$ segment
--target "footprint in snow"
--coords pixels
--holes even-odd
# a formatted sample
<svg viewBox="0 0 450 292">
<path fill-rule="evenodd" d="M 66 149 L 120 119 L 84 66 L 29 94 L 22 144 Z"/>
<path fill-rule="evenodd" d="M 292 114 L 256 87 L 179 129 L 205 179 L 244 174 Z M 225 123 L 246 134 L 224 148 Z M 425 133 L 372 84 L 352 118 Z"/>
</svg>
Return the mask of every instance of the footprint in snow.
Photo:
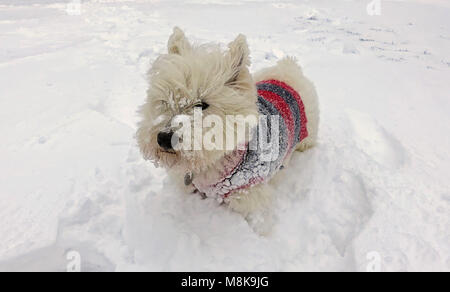
<svg viewBox="0 0 450 292">
<path fill-rule="evenodd" d="M 405 164 L 407 158 L 405 152 L 406 152 L 404 148 L 398 140 L 378 123 L 374 118 L 364 113 L 353 110 L 347 110 L 347 116 L 354 132 L 354 136 L 353 138 L 356 143 L 357 147 L 373 160 L 385 167 L 394 168 L 398 168 Z"/>
</svg>

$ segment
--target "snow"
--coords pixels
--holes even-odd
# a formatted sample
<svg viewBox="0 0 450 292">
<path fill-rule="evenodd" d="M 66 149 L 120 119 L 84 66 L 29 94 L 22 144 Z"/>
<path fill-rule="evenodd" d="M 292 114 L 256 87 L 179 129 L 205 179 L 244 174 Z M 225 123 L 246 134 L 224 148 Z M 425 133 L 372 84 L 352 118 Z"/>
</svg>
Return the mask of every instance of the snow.
<svg viewBox="0 0 450 292">
<path fill-rule="evenodd" d="M 367 1 L 318 0 L 314 1 L 199 0 L 191 1 L 82 1 L 79 11 L 61 0 L 0 0 L 0 126 L 2 137 L 0 148 L 0 270 L 67 270 L 69 254 L 79 254 L 82 271 L 193 271 L 365 271 L 372 267 L 385 271 L 450 271 L 450 194 L 449 190 L 450 154 L 449 78 L 450 68 L 450 6 L 448 1 L 381 1 L 381 16 L 369 16 L 366 11 Z M 167 178 L 166 172 L 141 159 L 134 138 L 137 107 L 143 103 L 147 86 L 145 75 L 152 60 L 165 51 L 166 42 L 174 24 L 182 27 L 191 39 L 201 42 L 230 42 L 239 32 L 247 35 L 252 55 L 252 71 L 269 66 L 285 55 L 296 55 L 310 79 L 317 85 L 321 107 L 319 145 L 311 151 L 294 155 L 289 171 L 276 191 L 274 232 L 264 238 L 255 234 L 244 219 L 213 200 L 181 193 Z"/>
</svg>

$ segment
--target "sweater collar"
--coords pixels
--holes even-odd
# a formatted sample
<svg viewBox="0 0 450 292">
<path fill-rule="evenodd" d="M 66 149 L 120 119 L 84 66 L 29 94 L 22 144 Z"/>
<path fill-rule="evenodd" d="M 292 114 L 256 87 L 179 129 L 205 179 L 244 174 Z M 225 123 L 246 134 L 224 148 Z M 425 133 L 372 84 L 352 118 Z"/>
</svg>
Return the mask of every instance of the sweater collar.
<svg viewBox="0 0 450 292">
<path fill-rule="evenodd" d="M 211 191 L 217 192 L 225 198 L 231 192 L 226 192 L 226 190 L 218 190 L 223 188 L 225 181 L 230 178 L 238 171 L 239 167 L 244 161 L 248 151 L 248 143 L 246 143 L 244 147 L 239 147 L 223 157 L 214 167 L 218 167 L 218 170 L 212 170 L 208 169 L 200 174 L 193 177 L 192 182 L 195 188 L 201 192 L 206 193 L 211 193 Z"/>
</svg>

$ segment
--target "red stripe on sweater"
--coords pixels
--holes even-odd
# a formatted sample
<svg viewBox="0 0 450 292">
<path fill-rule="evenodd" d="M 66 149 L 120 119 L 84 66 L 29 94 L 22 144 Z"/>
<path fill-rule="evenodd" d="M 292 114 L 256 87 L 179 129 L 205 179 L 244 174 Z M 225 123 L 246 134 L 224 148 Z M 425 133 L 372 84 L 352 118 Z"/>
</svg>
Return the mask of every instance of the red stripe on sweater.
<svg viewBox="0 0 450 292">
<path fill-rule="evenodd" d="M 293 144 L 295 135 L 295 131 L 294 118 L 289 106 L 284 100 L 283 98 L 273 92 L 264 90 L 258 90 L 258 95 L 262 97 L 266 100 L 274 105 L 283 118 L 287 126 L 288 130 L 289 137 L 288 144 L 288 150 Z"/>
<path fill-rule="evenodd" d="M 288 91 L 291 95 L 295 97 L 296 100 L 300 110 L 301 127 L 300 132 L 300 141 L 301 141 L 308 136 L 307 123 L 307 119 L 303 102 L 298 92 L 296 91 L 290 86 L 284 82 L 277 80 L 271 79 L 269 80 L 264 80 L 257 83 L 257 84 L 262 83 L 267 83 L 279 86 Z"/>
</svg>

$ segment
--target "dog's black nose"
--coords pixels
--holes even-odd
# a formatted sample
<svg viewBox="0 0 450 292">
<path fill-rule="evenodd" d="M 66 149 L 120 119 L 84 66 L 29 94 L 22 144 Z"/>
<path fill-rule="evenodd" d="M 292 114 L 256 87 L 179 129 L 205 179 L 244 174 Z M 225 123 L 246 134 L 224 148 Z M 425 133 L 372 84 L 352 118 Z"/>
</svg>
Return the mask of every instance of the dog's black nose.
<svg viewBox="0 0 450 292">
<path fill-rule="evenodd" d="M 165 150 L 173 150 L 172 139 L 174 134 L 171 130 L 170 132 L 159 132 L 157 136 L 157 143 Z"/>
</svg>

